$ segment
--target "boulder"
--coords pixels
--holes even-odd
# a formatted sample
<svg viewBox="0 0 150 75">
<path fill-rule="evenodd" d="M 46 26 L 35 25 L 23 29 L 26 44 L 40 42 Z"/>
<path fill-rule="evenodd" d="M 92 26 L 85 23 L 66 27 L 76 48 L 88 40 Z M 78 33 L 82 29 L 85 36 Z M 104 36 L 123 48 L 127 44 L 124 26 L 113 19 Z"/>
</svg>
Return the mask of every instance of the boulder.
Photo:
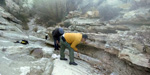
<svg viewBox="0 0 150 75">
<path fill-rule="evenodd" d="M 69 27 L 71 30 L 72 31 L 85 32 L 89 31 L 85 28 L 87 27 L 81 26 L 77 26 L 73 25 Z"/>
<path fill-rule="evenodd" d="M 96 27 L 94 28 L 96 32 L 107 33 L 117 33 L 116 29 L 114 27 L 110 26 L 102 26 L 100 27 Z"/>
<path fill-rule="evenodd" d="M 144 46 L 142 44 L 138 43 L 134 44 L 132 44 L 132 48 L 133 47 L 140 51 L 141 52 L 143 52 L 143 48 Z"/>
<path fill-rule="evenodd" d="M 42 58 L 43 56 L 43 52 L 42 48 L 33 48 L 35 49 L 31 50 L 30 55 L 34 56 L 36 58 Z"/>
<path fill-rule="evenodd" d="M 68 15 L 65 17 L 68 19 L 75 17 L 79 17 L 81 14 L 81 12 L 77 11 L 70 11 Z"/>
<path fill-rule="evenodd" d="M 118 25 L 114 27 L 116 30 L 124 31 L 129 30 L 130 30 L 127 26 L 119 25 Z"/>
<path fill-rule="evenodd" d="M 7 30 L 6 27 L 7 26 L 2 26 L 1 24 L 0 29 L 1 30 Z"/>
<path fill-rule="evenodd" d="M 84 15 L 84 17 L 89 18 L 96 18 L 100 17 L 99 12 L 98 10 L 94 10 L 92 11 L 87 11 Z"/>
<path fill-rule="evenodd" d="M 64 22 L 59 22 L 61 23 L 57 23 L 58 26 L 64 26 Z"/>
<path fill-rule="evenodd" d="M 121 14 L 121 17 L 119 17 L 113 22 L 110 23 L 112 24 L 139 24 L 137 25 L 145 24 L 149 25 L 150 24 L 149 19 L 150 21 L 150 15 L 149 11 L 150 9 L 148 8 L 140 8 L 142 9 L 133 10 L 128 12 L 124 12 L 122 16 Z"/>
</svg>

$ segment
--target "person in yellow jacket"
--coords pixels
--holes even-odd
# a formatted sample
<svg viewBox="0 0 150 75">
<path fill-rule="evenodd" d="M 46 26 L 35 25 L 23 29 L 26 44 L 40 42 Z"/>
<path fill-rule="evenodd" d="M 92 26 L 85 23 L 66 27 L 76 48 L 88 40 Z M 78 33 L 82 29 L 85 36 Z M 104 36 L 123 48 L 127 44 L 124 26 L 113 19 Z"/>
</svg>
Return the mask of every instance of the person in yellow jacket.
<svg viewBox="0 0 150 75">
<path fill-rule="evenodd" d="M 60 60 L 67 60 L 65 57 L 64 50 L 65 52 L 65 48 L 68 48 L 69 50 L 69 57 L 70 61 L 69 64 L 72 65 L 76 65 L 78 64 L 74 62 L 74 51 L 78 52 L 78 48 L 77 50 L 76 45 L 77 45 L 81 42 L 85 42 L 88 37 L 86 34 L 76 33 L 66 33 L 61 37 L 60 42 L 61 46 L 60 53 Z"/>
</svg>

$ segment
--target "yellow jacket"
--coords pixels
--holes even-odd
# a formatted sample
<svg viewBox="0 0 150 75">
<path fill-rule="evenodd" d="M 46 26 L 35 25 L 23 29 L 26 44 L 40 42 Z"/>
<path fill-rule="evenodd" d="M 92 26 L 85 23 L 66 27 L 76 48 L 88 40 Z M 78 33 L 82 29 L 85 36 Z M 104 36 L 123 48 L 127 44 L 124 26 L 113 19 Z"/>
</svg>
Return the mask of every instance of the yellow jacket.
<svg viewBox="0 0 150 75">
<path fill-rule="evenodd" d="M 78 51 L 77 47 L 76 49 L 76 45 L 77 45 L 81 42 L 82 36 L 82 34 L 78 33 L 65 33 L 64 36 L 65 40 L 66 38 L 67 44 L 68 42 L 71 46 L 71 48 L 72 48 L 76 51 Z"/>
</svg>

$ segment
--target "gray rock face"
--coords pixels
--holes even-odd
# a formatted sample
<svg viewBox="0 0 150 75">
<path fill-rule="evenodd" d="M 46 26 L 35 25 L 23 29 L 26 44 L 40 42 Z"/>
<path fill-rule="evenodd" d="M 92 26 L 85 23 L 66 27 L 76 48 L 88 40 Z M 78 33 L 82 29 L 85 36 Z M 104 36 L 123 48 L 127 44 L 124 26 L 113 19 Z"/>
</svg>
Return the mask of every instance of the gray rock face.
<svg viewBox="0 0 150 75">
<path fill-rule="evenodd" d="M 128 12 L 124 12 L 124 14 L 123 15 L 119 15 L 122 17 L 118 17 L 116 20 L 112 20 L 112 22 L 110 21 L 111 24 L 135 24 L 140 25 L 145 24 L 146 25 L 150 24 L 149 19 L 150 21 L 150 14 L 149 10 L 150 10 L 149 8 L 140 8 L 142 9 L 133 10 Z"/>
<path fill-rule="evenodd" d="M 1 10 L 0 15 L 0 23 L 4 24 L 8 24 L 9 22 L 20 23 L 22 22 L 16 18 L 10 14 L 11 13 L 6 12 L 4 8 L 0 7 L 0 12 Z M 1 19 L 1 17 L 2 17 L 2 18 Z"/>
<path fill-rule="evenodd" d="M 89 37 L 88 45 L 79 45 L 79 52 L 81 49 L 81 53 L 84 53 L 91 56 L 99 59 L 103 61 L 101 62 L 107 63 L 105 66 L 103 63 L 103 67 L 104 66 L 113 70 L 113 69 L 119 73 L 117 74 L 121 74 L 125 75 L 132 72 L 132 71 L 136 71 L 134 73 L 138 75 L 145 73 L 147 75 L 149 74 L 149 70 L 147 73 L 146 67 L 150 68 L 149 64 L 149 47 L 144 47 L 144 43 L 145 44 L 149 42 L 147 37 L 149 37 L 149 30 L 146 29 L 150 27 L 148 26 L 142 26 L 138 29 L 134 31 L 128 31 L 124 32 L 120 31 L 122 32 L 115 34 L 104 35 L 106 34 L 96 34 L 88 33 Z M 132 70 L 129 65 L 128 67 L 129 69 L 121 69 L 122 66 L 123 68 L 123 65 L 127 65 L 128 64 L 134 66 L 136 66 L 136 68 L 132 68 Z M 123 62 L 123 61 L 127 62 L 127 64 L 120 64 L 115 66 L 116 63 L 119 62 Z M 144 49 L 148 50 L 147 52 L 143 54 L 143 48 L 146 48 Z M 102 43 L 101 40 L 105 40 L 106 42 L 107 43 Z M 116 55 L 117 57 L 115 58 L 111 58 L 113 57 L 112 55 Z M 112 65 L 116 68 L 111 67 L 111 63 Z M 123 60 L 124 61 L 119 60 L 118 59 L 118 58 Z M 119 68 L 120 66 L 120 71 L 119 72 Z M 115 63 L 112 62 L 115 61 Z M 126 72 L 122 72 L 125 71 L 126 70 Z M 113 54 L 111 55 L 108 54 Z M 107 65 L 109 64 L 110 66 Z M 145 40 L 142 40 L 143 39 Z M 90 47 L 91 46 L 93 47 Z M 93 51 L 94 50 L 96 51 Z"/>
<path fill-rule="evenodd" d="M 33 0 L 5 0 L 6 4 L 6 6 L 10 8 L 14 8 L 14 12 L 15 10 L 16 12 L 20 10 L 20 7 L 23 7 L 25 10 L 26 8 L 31 9 L 33 6 Z M 22 10 L 22 9 L 21 8 L 21 10 Z"/>
<path fill-rule="evenodd" d="M 13 12 L 14 11 L 16 11 L 20 10 L 19 4 L 18 6 L 13 0 L 5 0 L 6 4 L 6 7 L 7 5 L 10 9 L 14 8 Z"/>
<path fill-rule="evenodd" d="M 89 24 L 81 23 L 80 25 L 74 24 L 69 27 L 71 30 L 72 31 L 84 32 L 88 33 L 86 32 L 96 33 L 100 33 L 98 32 L 103 33 L 107 33 L 105 34 L 113 33 L 117 33 L 117 31 L 129 31 L 130 29 L 126 26 L 121 25 L 117 25 L 111 26 L 112 25 L 107 25 L 100 23 L 101 24 L 93 23 Z"/>
</svg>

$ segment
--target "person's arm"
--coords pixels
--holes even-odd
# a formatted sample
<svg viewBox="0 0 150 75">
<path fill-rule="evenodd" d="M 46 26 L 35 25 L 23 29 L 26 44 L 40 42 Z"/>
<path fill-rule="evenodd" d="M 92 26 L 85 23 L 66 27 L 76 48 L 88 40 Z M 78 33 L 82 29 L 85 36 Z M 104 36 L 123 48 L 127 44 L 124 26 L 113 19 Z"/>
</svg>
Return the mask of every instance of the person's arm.
<svg viewBox="0 0 150 75">
<path fill-rule="evenodd" d="M 80 43 L 81 42 L 75 41 L 71 44 L 71 48 L 72 48 L 77 52 L 78 52 L 78 48 L 77 50 L 76 45 Z"/>
</svg>

